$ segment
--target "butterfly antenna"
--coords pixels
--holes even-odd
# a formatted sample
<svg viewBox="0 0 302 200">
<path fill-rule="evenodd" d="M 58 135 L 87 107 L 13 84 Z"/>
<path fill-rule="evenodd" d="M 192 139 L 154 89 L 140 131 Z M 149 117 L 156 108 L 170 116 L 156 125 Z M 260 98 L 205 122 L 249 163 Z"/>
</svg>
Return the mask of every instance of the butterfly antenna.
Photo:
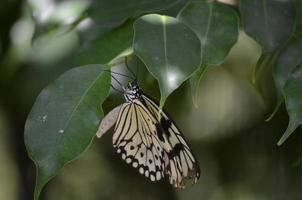
<svg viewBox="0 0 302 200">
<path fill-rule="evenodd" d="M 121 82 L 117 80 L 119 79 L 115 78 L 112 74 L 111 76 L 113 79 L 114 80 L 118 83 L 119 86 L 123 88 L 123 86 Z M 120 93 L 124 93 L 124 92 L 116 88 L 111 84 L 111 87 L 116 91 Z"/>
<path fill-rule="evenodd" d="M 126 67 L 131 74 L 133 75 L 132 79 L 135 80 L 135 76 L 136 78 L 135 74 L 131 69 L 128 64 L 128 60 L 126 56 L 125 58 L 125 63 Z"/>
<path fill-rule="evenodd" d="M 115 78 L 112 74 L 111 76 L 119 85 L 119 86 L 123 88 L 123 84 L 119 81 L 117 80 L 119 79 Z"/>
<path fill-rule="evenodd" d="M 136 75 L 138 80 L 139 73 L 138 69 L 139 71 L 139 69 L 138 65 L 139 67 L 139 61 L 137 57 L 136 58 Z"/>
<path fill-rule="evenodd" d="M 103 70 L 103 71 L 114 74 L 122 76 L 127 78 L 131 79 L 133 78 L 129 76 L 121 73 L 110 70 Z"/>
<path fill-rule="evenodd" d="M 123 95 L 124 92 L 116 88 L 111 84 L 112 89 L 113 89 L 119 93 L 122 93 Z"/>
</svg>

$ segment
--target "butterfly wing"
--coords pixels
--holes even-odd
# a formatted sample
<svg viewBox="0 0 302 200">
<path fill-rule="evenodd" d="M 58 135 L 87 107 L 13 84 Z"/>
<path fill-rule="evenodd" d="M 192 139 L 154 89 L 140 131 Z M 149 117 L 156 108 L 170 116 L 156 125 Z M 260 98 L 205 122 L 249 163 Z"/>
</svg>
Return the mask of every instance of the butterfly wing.
<svg viewBox="0 0 302 200">
<path fill-rule="evenodd" d="M 157 121 L 154 117 L 139 100 L 135 100 L 130 103 L 126 103 L 122 104 L 115 127 L 113 138 L 113 145 L 116 150 L 118 154 L 121 154 L 122 158 L 127 163 L 138 169 L 140 173 L 144 175 L 152 181 L 157 181 L 164 177 L 165 162 L 163 156 L 165 155 L 164 150 L 157 136 L 156 131 L 156 125 Z"/>
<path fill-rule="evenodd" d="M 119 105 L 107 114 L 102 120 L 100 124 L 97 132 L 96 135 L 99 138 L 103 136 L 116 122 L 118 117 L 118 115 L 122 106 L 123 105 Z"/>
<path fill-rule="evenodd" d="M 194 184 L 199 179 L 200 173 L 199 166 L 197 161 L 180 130 L 169 116 L 165 112 L 160 110 L 156 102 L 142 93 L 142 97 L 137 99 L 132 102 L 122 104 L 120 108 L 115 127 L 113 138 L 113 145 L 119 155 L 120 153 L 123 160 L 130 164 L 135 168 L 138 168 L 139 172 L 144 175 L 152 181 L 156 181 L 164 177 L 164 173 L 169 174 L 170 183 L 175 187 L 184 187 L 187 180 L 193 180 Z M 159 112 L 160 112 L 160 121 L 157 117 Z"/>
<path fill-rule="evenodd" d="M 199 165 L 189 146 L 180 130 L 173 121 L 168 115 L 165 111 L 161 111 L 157 103 L 149 97 L 144 94 L 142 96 L 144 103 L 147 108 L 152 114 L 154 116 L 158 116 L 158 112 L 160 112 L 160 120 L 157 120 L 157 125 L 156 123 L 157 130 L 156 132 L 160 141 L 162 146 L 167 154 L 168 159 L 166 159 L 165 167 L 165 171 L 169 176 L 170 182 L 173 186 L 178 187 L 184 187 L 187 180 L 192 180 L 194 184 L 199 179 L 200 175 L 200 170 Z"/>
</svg>

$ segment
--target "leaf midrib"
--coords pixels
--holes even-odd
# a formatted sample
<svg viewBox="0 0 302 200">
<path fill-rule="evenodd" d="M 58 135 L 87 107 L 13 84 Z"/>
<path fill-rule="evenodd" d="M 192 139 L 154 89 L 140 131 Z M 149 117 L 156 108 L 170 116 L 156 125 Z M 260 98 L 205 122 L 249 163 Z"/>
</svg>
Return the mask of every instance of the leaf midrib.
<svg viewBox="0 0 302 200">
<path fill-rule="evenodd" d="M 267 29 L 265 32 L 266 38 L 268 38 L 269 34 L 268 32 L 269 28 L 268 18 L 267 15 L 268 17 L 266 4 L 265 0 L 262 0 L 263 13 L 264 15 L 265 25 Z"/>
<path fill-rule="evenodd" d="M 162 18 L 163 26 L 163 35 L 164 45 L 163 43 L 164 48 L 165 62 L 166 69 L 168 68 L 168 64 L 167 49 L 167 37 L 166 22 L 166 17 L 164 16 L 160 17 Z"/>
<path fill-rule="evenodd" d="M 203 47 L 207 46 L 206 45 L 208 38 L 208 36 L 210 28 L 212 21 L 213 6 L 211 2 L 208 7 L 209 7 L 209 15 L 207 27 L 206 26 L 205 39 L 204 44 L 201 44 L 201 45 L 203 48 L 202 63 L 203 65 L 204 63 L 204 61 L 207 49 Z"/>
</svg>

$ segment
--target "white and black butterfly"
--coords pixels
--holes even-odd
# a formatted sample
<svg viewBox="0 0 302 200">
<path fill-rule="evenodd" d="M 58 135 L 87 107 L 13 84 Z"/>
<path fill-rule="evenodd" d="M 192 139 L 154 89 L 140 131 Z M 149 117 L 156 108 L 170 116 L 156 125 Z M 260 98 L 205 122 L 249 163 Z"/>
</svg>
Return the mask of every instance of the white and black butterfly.
<svg viewBox="0 0 302 200">
<path fill-rule="evenodd" d="M 136 80 L 129 83 L 127 87 L 123 89 L 126 102 L 115 108 L 104 117 L 97 132 L 97 136 L 100 137 L 110 129 L 115 124 L 113 139 L 113 146 L 118 154 L 129 164 L 138 169 L 139 173 L 143 174 L 152 181 L 158 181 L 168 174 L 170 183 L 175 187 L 183 188 L 187 181 L 191 180 L 195 184 L 200 176 L 200 172 L 199 165 L 191 150 L 179 129 L 166 112 L 160 109 L 157 103 L 141 91 Z"/>
</svg>

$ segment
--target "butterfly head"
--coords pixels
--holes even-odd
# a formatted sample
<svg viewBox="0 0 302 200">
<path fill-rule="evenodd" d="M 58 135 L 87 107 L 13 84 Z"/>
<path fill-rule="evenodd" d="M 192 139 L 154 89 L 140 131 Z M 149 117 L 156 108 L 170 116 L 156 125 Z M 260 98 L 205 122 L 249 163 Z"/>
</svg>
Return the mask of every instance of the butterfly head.
<svg viewBox="0 0 302 200">
<path fill-rule="evenodd" d="M 140 94 L 140 89 L 138 85 L 137 80 L 135 80 L 133 81 L 128 83 L 127 87 L 125 88 L 124 89 L 124 96 L 127 102 L 131 102 L 136 99 L 139 98 Z"/>
</svg>

